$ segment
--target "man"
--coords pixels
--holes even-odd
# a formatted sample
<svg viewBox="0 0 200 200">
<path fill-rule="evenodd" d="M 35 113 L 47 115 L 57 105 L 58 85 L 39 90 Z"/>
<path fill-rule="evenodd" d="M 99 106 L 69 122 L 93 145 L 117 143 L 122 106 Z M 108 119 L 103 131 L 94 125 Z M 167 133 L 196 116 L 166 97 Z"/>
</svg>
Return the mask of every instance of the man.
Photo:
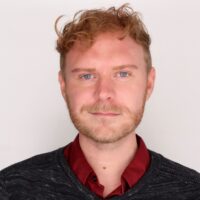
<svg viewBox="0 0 200 200">
<path fill-rule="evenodd" d="M 67 104 L 72 121 L 79 132 L 75 140 L 65 147 L 46 154 L 39 155 L 21 162 L 1 171 L 0 178 L 0 196 L 2 200 L 9 199 L 21 200 L 26 199 L 47 200 L 54 199 L 65 199 L 74 200 L 83 199 L 94 200 L 100 199 L 169 200 L 200 200 L 200 177 L 199 173 L 167 159 L 160 155 L 147 149 L 144 142 L 134 131 L 141 121 L 145 105 L 153 90 L 155 77 L 155 70 L 152 66 L 150 51 L 150 38 L 144 25 L 137 14 L 126 4 L 117 9 L 113 8 L 106 10 L 88 10 L 76 15 L 73 21 L 65 25 L 62 32 L 58 32 L 57 49 L 60 54 L 60 65 L 59 80 L 62 94 Z"/>
</svg>

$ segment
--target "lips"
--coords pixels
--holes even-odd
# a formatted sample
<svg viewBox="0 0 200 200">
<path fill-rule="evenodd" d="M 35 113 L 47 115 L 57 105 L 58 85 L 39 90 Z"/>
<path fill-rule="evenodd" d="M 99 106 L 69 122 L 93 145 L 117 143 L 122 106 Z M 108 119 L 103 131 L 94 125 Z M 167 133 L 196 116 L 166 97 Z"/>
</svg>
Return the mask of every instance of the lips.
<svg viewBox="0 0 200 200">
<path fill-rule="evenodd" d="M 105 112 L 94 112 L 96 113 L 91 113 L 92 115 L 99 116 L 104 116 L 107 117 L 105 116 L 110 117 L 114 117 L 120 115 L 119 113 Z"/>
</svg>

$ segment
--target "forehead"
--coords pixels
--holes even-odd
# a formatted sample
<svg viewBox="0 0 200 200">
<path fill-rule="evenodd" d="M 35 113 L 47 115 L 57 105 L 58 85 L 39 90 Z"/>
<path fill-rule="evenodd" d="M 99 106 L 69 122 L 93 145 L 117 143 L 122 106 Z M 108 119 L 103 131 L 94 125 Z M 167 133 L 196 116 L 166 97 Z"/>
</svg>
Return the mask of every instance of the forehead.
<svg viewBox="0 0 200 200">
<path fill-rule="evenodd" d="M 144 51 L 142 46 L 135 42 L 136 41 L 129 36 L 121 38 L 121 34 L 117 33 L 104 33 L 99 35 L 95 38 L 94 42 L 89 48 L 85 48 L 84 43 L 82 43 L 77 41 L 69 52 L 67 53 L 65 63 L 67 69 L 71 68 L 80 67 L 93 67 L 97 68 L 101 66 L 115 66 L 133 64 L 139 66 L 145 65 L 144 55 Z"/>
</svg>

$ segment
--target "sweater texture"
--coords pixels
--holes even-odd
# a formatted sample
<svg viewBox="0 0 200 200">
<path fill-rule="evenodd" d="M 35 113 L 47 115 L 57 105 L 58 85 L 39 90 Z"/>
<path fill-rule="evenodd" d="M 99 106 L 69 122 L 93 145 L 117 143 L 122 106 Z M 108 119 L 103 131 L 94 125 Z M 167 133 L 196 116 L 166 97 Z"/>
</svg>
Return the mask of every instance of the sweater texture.
<svg viewBox="0 0 200 200">
<path fill-rule="evenodd" d="M 38 155 L 4 169 L 0 173 L 0 200 L 100 200 L 100 198 L 79 182 L 76 176 L 70 168 L 63 154 L 64 147 L 49 153 Z M 109 198 L 113 200 L 200 200 L 200 174 L 193 170 L 183 166 L 168 159 L 159 154 L 149 150 L 151 157 L 151 161 L 150 166 L 147 171 L 137 184 L 123 195 Z"/>
</svg>

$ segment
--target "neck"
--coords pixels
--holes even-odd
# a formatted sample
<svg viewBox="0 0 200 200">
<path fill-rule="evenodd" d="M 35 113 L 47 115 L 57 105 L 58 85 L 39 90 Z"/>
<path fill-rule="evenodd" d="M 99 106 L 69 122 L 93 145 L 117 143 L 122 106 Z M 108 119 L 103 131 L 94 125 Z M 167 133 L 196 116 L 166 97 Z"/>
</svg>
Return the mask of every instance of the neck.
<svg viewBox="0 0 200 200">
<path fill-rule="evenodd" d="M 104 186 L 104 196 L 105 196 L 121 185 L 121 176 L 124 171 L 133 158 L 137 149 L 137 145 L 136 136 L 134 133 L 131 133 L 119 141 L 112 143 L 98 143 L 85 136 L 82 134 L 79 135 L 79 140 L 81 148 L 88 162 L 96 174 L 99 182 L 101 184 Z"/>
</svg>

